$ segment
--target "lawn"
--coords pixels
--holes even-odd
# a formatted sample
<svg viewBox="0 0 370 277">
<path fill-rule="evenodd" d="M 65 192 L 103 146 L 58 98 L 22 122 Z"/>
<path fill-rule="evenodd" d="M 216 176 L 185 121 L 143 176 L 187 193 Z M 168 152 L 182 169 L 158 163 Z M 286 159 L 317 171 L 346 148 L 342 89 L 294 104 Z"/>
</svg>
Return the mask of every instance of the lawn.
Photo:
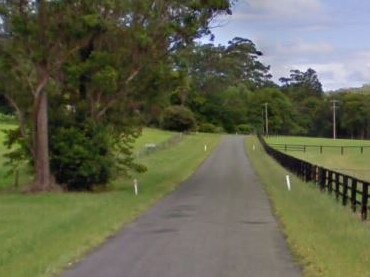
<svg viewBox="0 0 370 277">
<path fill-rule="evenodd" d="M 107 192 L 99 193 L 88 193 L 48 194 L 31 196 L 14 193 L 4 193 L 0 195 L 0 243 L 1 247 L 0 256 L 0 276 L 50 276 L 60 273 L 65 266 L 76 261 L 93 248 L 100 244 L 108 237 L 148 209 L 160 199 L 175 189 L 177 185 L 191 175 L 217 145 L 221 136 L 200 134 L 186 136 L 175 146 L 154 153 L 141 158 L 141 162 L 147 166 L 149 171 L 143 175 L 137 176 L 139 184 L 139 196 L 135 197 L 133 194 L 132 181 L 125 178 L 118 179 L 112 185 L 113 189 Z M 209 152 L 204 152 L 204 144 L 208 145 Z M 154 142 L 153 137 L 149 141 Z"/>
<path fill-rule="evenodd" d="M 135 142 L 134 145 L 134 150 L 136 154 L 146 148 L 144 147 L 149 144 L 153 144 L 157 145 L 162 143 L 168 140 L 172 137 L 176 135 L 176 133 L 149 128 L 144 128 L 143 131 L 143 135 L 138 138 Z"/>
<path fill-rule="evenodd" d="M 334 140 L 330 139 L 318 138 L 290 137 L 270 137 L 266 139 L 266 143 L 273 144 L 306 145 L 306 152 L 300 151 L 288 151 L 285 153 L 324 167 L 350 175 L 361 179 L 370 181 L 370 148 L 365 148 L 362 155 L 360 149 L 356 147 L 352 148 L 344 148 L 344 152 L 342 156 L 340 147 L 324 147 L 327 146 L 370 146 L 370 141 L 360 140 L 346 140 L 340 139 Z M 311 145 L 323 145 L 323 154 L 320 153 L 320 148 L 316 147 L 317 148 L 308 147 Z"/>
<path fill-rule="evenodd" d="M 302 266 L 306 276 L 370 276 L 370 229 L 368 223 L 363 223 L 351 213 L 350 209 L 344 207 L 337 203 L 334 198 L 320 192 L 314 184 L 304 183 L 294 176 L 291 176 L 292 190 L 288 192 L 284 177 L 289 173 L 265 153 L 255 136 L 247 139 L 246 150 L 254 168 L 269 195 L 275 213 L 280 220 L 281 226 L 287 237 L 288 244 Z"/>
</svg>

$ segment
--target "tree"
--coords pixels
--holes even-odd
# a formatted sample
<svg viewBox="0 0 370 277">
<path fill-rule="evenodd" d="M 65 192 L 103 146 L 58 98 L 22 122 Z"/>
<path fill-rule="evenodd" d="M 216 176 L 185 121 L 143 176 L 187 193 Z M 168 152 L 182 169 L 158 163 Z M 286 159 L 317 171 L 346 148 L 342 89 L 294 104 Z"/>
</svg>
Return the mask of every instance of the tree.
<svg viewBox="0 0 370 277">
<path fill-rule="evenodd" d="M 323 96 L 322 84 L 320 83 L 319 79 L 315 70 L 310 68 L 305 72 L 296 69 L 291 71 L 290 78 L 283 77 L 278 80 L 283 83 L 282 87 L 283 91 L 289 95 L 293 99 L 296 101 L 302 100 L 308 97 L 319 97 Z"/>
<path fill-rule="evenodd" d="M 64 114 L 69 115 L 69 123 L 76 124 L 91 120 L 99 125 L 108 123 L 121 126 L 122 110 L 126 116 L 135 113 L 134 100 L 145 96 L 146 88 L 141 81 L 148 72 L 148 67 L 166 63 L 170 53 L 179 48 L 189 45 L 194 39 L 206 34 L 210 34 L 209 23 L 219 13 L 230 13 L 231 2 L 226 0 L 204 1 L 153 0 L 139 1 L 99 1 L 95 0 L 67 1 L 53 1 L 39 0 L 35 2 L 31 1 L 7 2 L 1 10 L 2 17 L 8 22 L 11 36 L 0 43 L 1 66 L 1 79 L 6 82 L 3 93 L 17 112 L 20 123 L 20 137 L 27 143 L 35 171 L 34 190 L 46 191 L 50 189 L 52 182 L 50 170 L 49 143 L 49 114 L 53 112 L 48 109 L 51 101 L 61 101 Z M 124 127 L 117 131 L 128 130 Z"/>
<path fill-rule="evenodd" d="M 163 114 L 162 125 L 163 128 L 168 130 L 181 132 L 185 132 L 193 130 L 197 129 L 196 128 L 196 121 L 193 114 L 191 110 L 183 106 L 171 106 L 167 108 L 166 108 Z"/>
<path fill-rule="evenodd" d="M 296 134 L 301 132 L 300 127 L 295 122 L 295 112 L 292 104 L 289 98 L 276 88 L 265 88 L 258 91 L 251 93 L 248 98 L 248 109 L 247 113 L 248 117 L 248 124 L 253 127 L 255 131 L 260 132 L 264 129 L 265 120 L 264 117 L 264 103 L 269 103 L 268 108 L 269 132 L 279 134 Z"/>
<path fill-rule="evenodd" d="M 370 126 L 370 95 L 348 93 L 350 94 L 344 94 L 341 98 L 342 102 L 341 109 L 341 113 L 342 115 L 340 119 L 342 129 L 346 131 L 347 135 L 353 138 L 358 138 L 365 139 L 369 136 Z"/>
<path fill-rule="evenodd" d="M 235 38 L 229 42 L 227 46 L 220 45 L 216 46 L 212 44 L 201 45 L 197 45 L 192 49 L 182 54 L 186 62 L 180 63 L 179 68 L 189 73 L 190 79 L 190 86 L 186 103 L 195 113 L 199 121 L 204 123 L 206 122 L 221 126 L 228 132 L 235 132 L 236 125 L 245 123 L 245 92 L 269 85 L 271 76 L 269 72 L 269 67 L 262 64 L 257 58 L 262 55 L 251 40 L 240 38 Z"/>
</svg>

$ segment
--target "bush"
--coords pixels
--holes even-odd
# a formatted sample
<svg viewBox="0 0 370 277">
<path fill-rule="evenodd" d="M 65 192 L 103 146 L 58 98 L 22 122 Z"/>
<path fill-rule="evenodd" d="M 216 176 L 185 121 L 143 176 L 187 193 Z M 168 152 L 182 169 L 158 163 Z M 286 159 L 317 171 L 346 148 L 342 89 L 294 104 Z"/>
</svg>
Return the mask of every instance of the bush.
<svg viewBox="0 0 370 277">
<path fill-rule="evenodd" d="M 248 124 L 240 124 L 242 125 L 238 125 L 236 129 L 238 133 L 243 134 L 249 134 L 253 132 L 253 127 Z"/>
<path fill-rule="evenodd" d="M 198 130 L 199 132 L 210 133 L 217 133 L 217 128 L 214 124 L 210 123 L 203 123 L 199 125 Z"/>
<path fill-rule="evenodd" d="M 181 106 L 171 106 L 167 108 L 166 108 L 163 114 L 162 119 L 162 128 L 173 131 L 180 131 L 178 132 L 189 131 L 194 130 L 196 127 L 196 121 L 194 116 L 191 110 L 185 107 Z"/>
<path fill-rule="evenodd" d="M 215 133 L 225 133 L 225 131 L 223 127 L 219 126 L 217 126 L 215 130 Z"/>
<path fill-rule="evenodd" d="M 63 185 L 69 190 L 91 190 L 94 185 L 102 185 L 107 183 L 112 174 L 112 169 L 114 166 L 114 160 L 109 150 L 111 143 L 107 130 L 103 128 L 87 128 L 81 129 L 74 127 L 62 128 L 56 130 L 51 137 L 51 169 L 55 176 L 57 183 Z"/>
<path fill-rule="evenodd" d="M 16 124 L 17 122 L 17 120 L 15 116 L 14 115 L 6 114 L 0 112 L 0 123 L 9 124 Z"/>
<path fill-rule="evenodd" d="M 223 127 L 214 125 L 215 124 L 209 123 L 203 123 L 199 125 L 198 130 L 199 132 L 210 133 L 224 133 L 224 131 Z"/>
</svg>

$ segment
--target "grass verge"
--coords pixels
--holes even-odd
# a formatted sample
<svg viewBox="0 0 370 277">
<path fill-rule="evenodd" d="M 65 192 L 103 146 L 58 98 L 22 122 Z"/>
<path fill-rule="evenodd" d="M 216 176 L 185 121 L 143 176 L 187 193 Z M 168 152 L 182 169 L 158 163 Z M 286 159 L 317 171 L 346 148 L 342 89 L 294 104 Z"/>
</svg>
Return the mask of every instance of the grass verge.
<svg viewBox="0 0 370 277">
<path fill-rule="evenodd" d="M 334 198 L 322 193 L 312 184 L 304 183 L 292 175 L 292 191 L 288 192 L 285 182 L 285 177 L 288 172 L 266 154 L 255 137 L 249 137 L 246 142 L 246 151 L 261 181 L 269 195 L 274 208 L 275 213 L 280 220 L 283 229 L 287 237 L 288 243 L 302 265 L 306 276 L 370 276 L 370 229 L 368 225 L 360 221 L 352 215 L 350 209 L 342 207 Z M 256 146 L 254 151 L 252 145 Z"/>
<path fill-rule="evenodd" d="M 140 193 L 138 197 L 133 196 L 131 181 L 124 179 L 118 180 L 113 184 L 115 191 L 96 194 L 87 193 L 65 194 L 49 194 L 33 196 L 16 194 L 0 194 L 0 276 L 50 276 L 60 273 L 65 266 L 77 260 L 93 248 L 100 244 L 109 236 L 115 233 L 124 225 L 132 221 L 139 215 L 148 209 L 161 198 L 169 193 L 182 181 L 191 175 L 201 163 L 218 144 L 220 136 L 200 134 L 188 136 L 175 147 L 163 150 L 143 158 L 142 162 L 150 169 L 147 173 L 139 177 Z M 204 144 L 208 144 L 209 152 L 204 152 Z"/>
</svg>

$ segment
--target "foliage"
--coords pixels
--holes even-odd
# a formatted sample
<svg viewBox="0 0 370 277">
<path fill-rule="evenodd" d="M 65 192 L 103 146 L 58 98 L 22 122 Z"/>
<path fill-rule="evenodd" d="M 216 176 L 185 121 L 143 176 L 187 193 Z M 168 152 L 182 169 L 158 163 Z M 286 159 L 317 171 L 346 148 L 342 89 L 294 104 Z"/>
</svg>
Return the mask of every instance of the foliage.
<svg viewBox="0 0 370 277">
<path fill-rule="evenodd" d="M 51 151 L 52 155 L 51 160 L 51 167 L 57 182 L 66 186 L 67 190 L 91 190 L 94 185 L 99 185 L 106 184 L 112 175 L 114 170 L 115 162 L 111 149 L 113 143 L 106 129 L 101 126 L 86 126 L 85 128 L 79 129 L 74 127 L 66 128 L 59 128 L 51 135 Z"/>
<path fill-rule="evenodd" d="M 10 124 L 16 124 L 17 122 L 17 120 L 15 116 L 10 114 L 8 114 L 0 113 L 0 121 L 1 123 Z"/>
<path fill-rule="evenodd" d="M 319 80 L 316 71 L 310 68 L 305 72 L 296 69 L 291 71 L 290 77 L 286 78 L 280 78 L 280 80 L 283 84 L 283 88 L 286 92 L 288 94 L 295 100 L 304 99 L 311 96 L 314 97 L 318 97 L 322 96 L 323 92 L 322 85 Z"/>
<path fill-rule="evenodd" d="M 218 129 L 217 131 L 217 126 L 213 125 L 215 124 L 209 123 L 201 123 L 200 125 L 199 123 L 198 130 L 199 132 L 210 133 L 217 133 Z"/>
<path fill-rule="evenodd" d="M 111 135 L 113 140 L 121 136 L 128 137 L 132 136 L 132 130 L 143 121 L 151 123 L 152 119 L 145 116 L 149 111 L 158 115 L 160 110 L 164 108 L 160 103 L 167 103 L 159 92 L 167 93 L 179 84 L 174 73 L 172 55 L 177 50 L 192 44 L 193 40 L 202 36 L 211 34 L 209 24 L 214 17 L 221 14 L 229 14 L 232 2 L 227 0 L 205 1 L 115 1 L 106 0 L 102 1 L 31 1 L 9 2 L 3 4 L 0 14 L 7 28 L 7 38 L 0 41 L 0 91 L 13 108 L 18 116 L 20 127 L 19 139 L 24 141 L 34 165 L 35 177 L 34 186 L 36 190 L 46 191 L 50 189 L 54 173 L 60 183 L 64 171 L 54 171 L 59 167 L 53 166 L 51 174 L 49 161 L 58 157 L 58 164 L 64 166 L 66 161 L 72 166 L 72 157 L 81 155 L 81 162 L 73 165 L 80 167 L 77 180 L 68 175 L 63 182 L 76 182 L 83 176 L 90 176 L 89 168 L 94 167 L 100 177 L 88 178 L 84 182 L 106 182 L 110 175 L 105 172 L 113 151 L 107 148 L 105 139 L 98 142 L 103 144 L 101 157 L 97 159 L 89 150 L 85 126 L 106 126 L 105 132 L 99 129 L 91 132 L 101 138 Z M 117 148 L 125 157 L 125 165 L 135 169 L 129 144 L 125 143 Z M 75 134 L 84 150 L 76 149 L 71 157 L 60 149 L 65 149 L 72 144 L 67 138 Z M 49 139 L 49 127 L 53 129 L 53 139 Z M 174 76 L 173 82 L 165 76 Z M 95 161 L 101 165 L 88 164 Z M 89 154 L 95 157 L 91 160 Z M 149 104 L 154 98 L 153 105 Z"/>
<path fill-rule="evenodd" d="M 196 127 L 196 121 L 194 116 L 191 110 L 183 106 L 171 106 L 167 108 L 166 108 L 163 114 L 162 123 L 162 127 L 167 130 L 183 132 L 194 130 Z"/>
<path fill-rule="evenodd" d="M 252 126 L 248 124 L 241 124 L 237 126 L 236 129 L 239 134 L 250 134 L 254 132 L 254 130 Z"/>
</svg>

